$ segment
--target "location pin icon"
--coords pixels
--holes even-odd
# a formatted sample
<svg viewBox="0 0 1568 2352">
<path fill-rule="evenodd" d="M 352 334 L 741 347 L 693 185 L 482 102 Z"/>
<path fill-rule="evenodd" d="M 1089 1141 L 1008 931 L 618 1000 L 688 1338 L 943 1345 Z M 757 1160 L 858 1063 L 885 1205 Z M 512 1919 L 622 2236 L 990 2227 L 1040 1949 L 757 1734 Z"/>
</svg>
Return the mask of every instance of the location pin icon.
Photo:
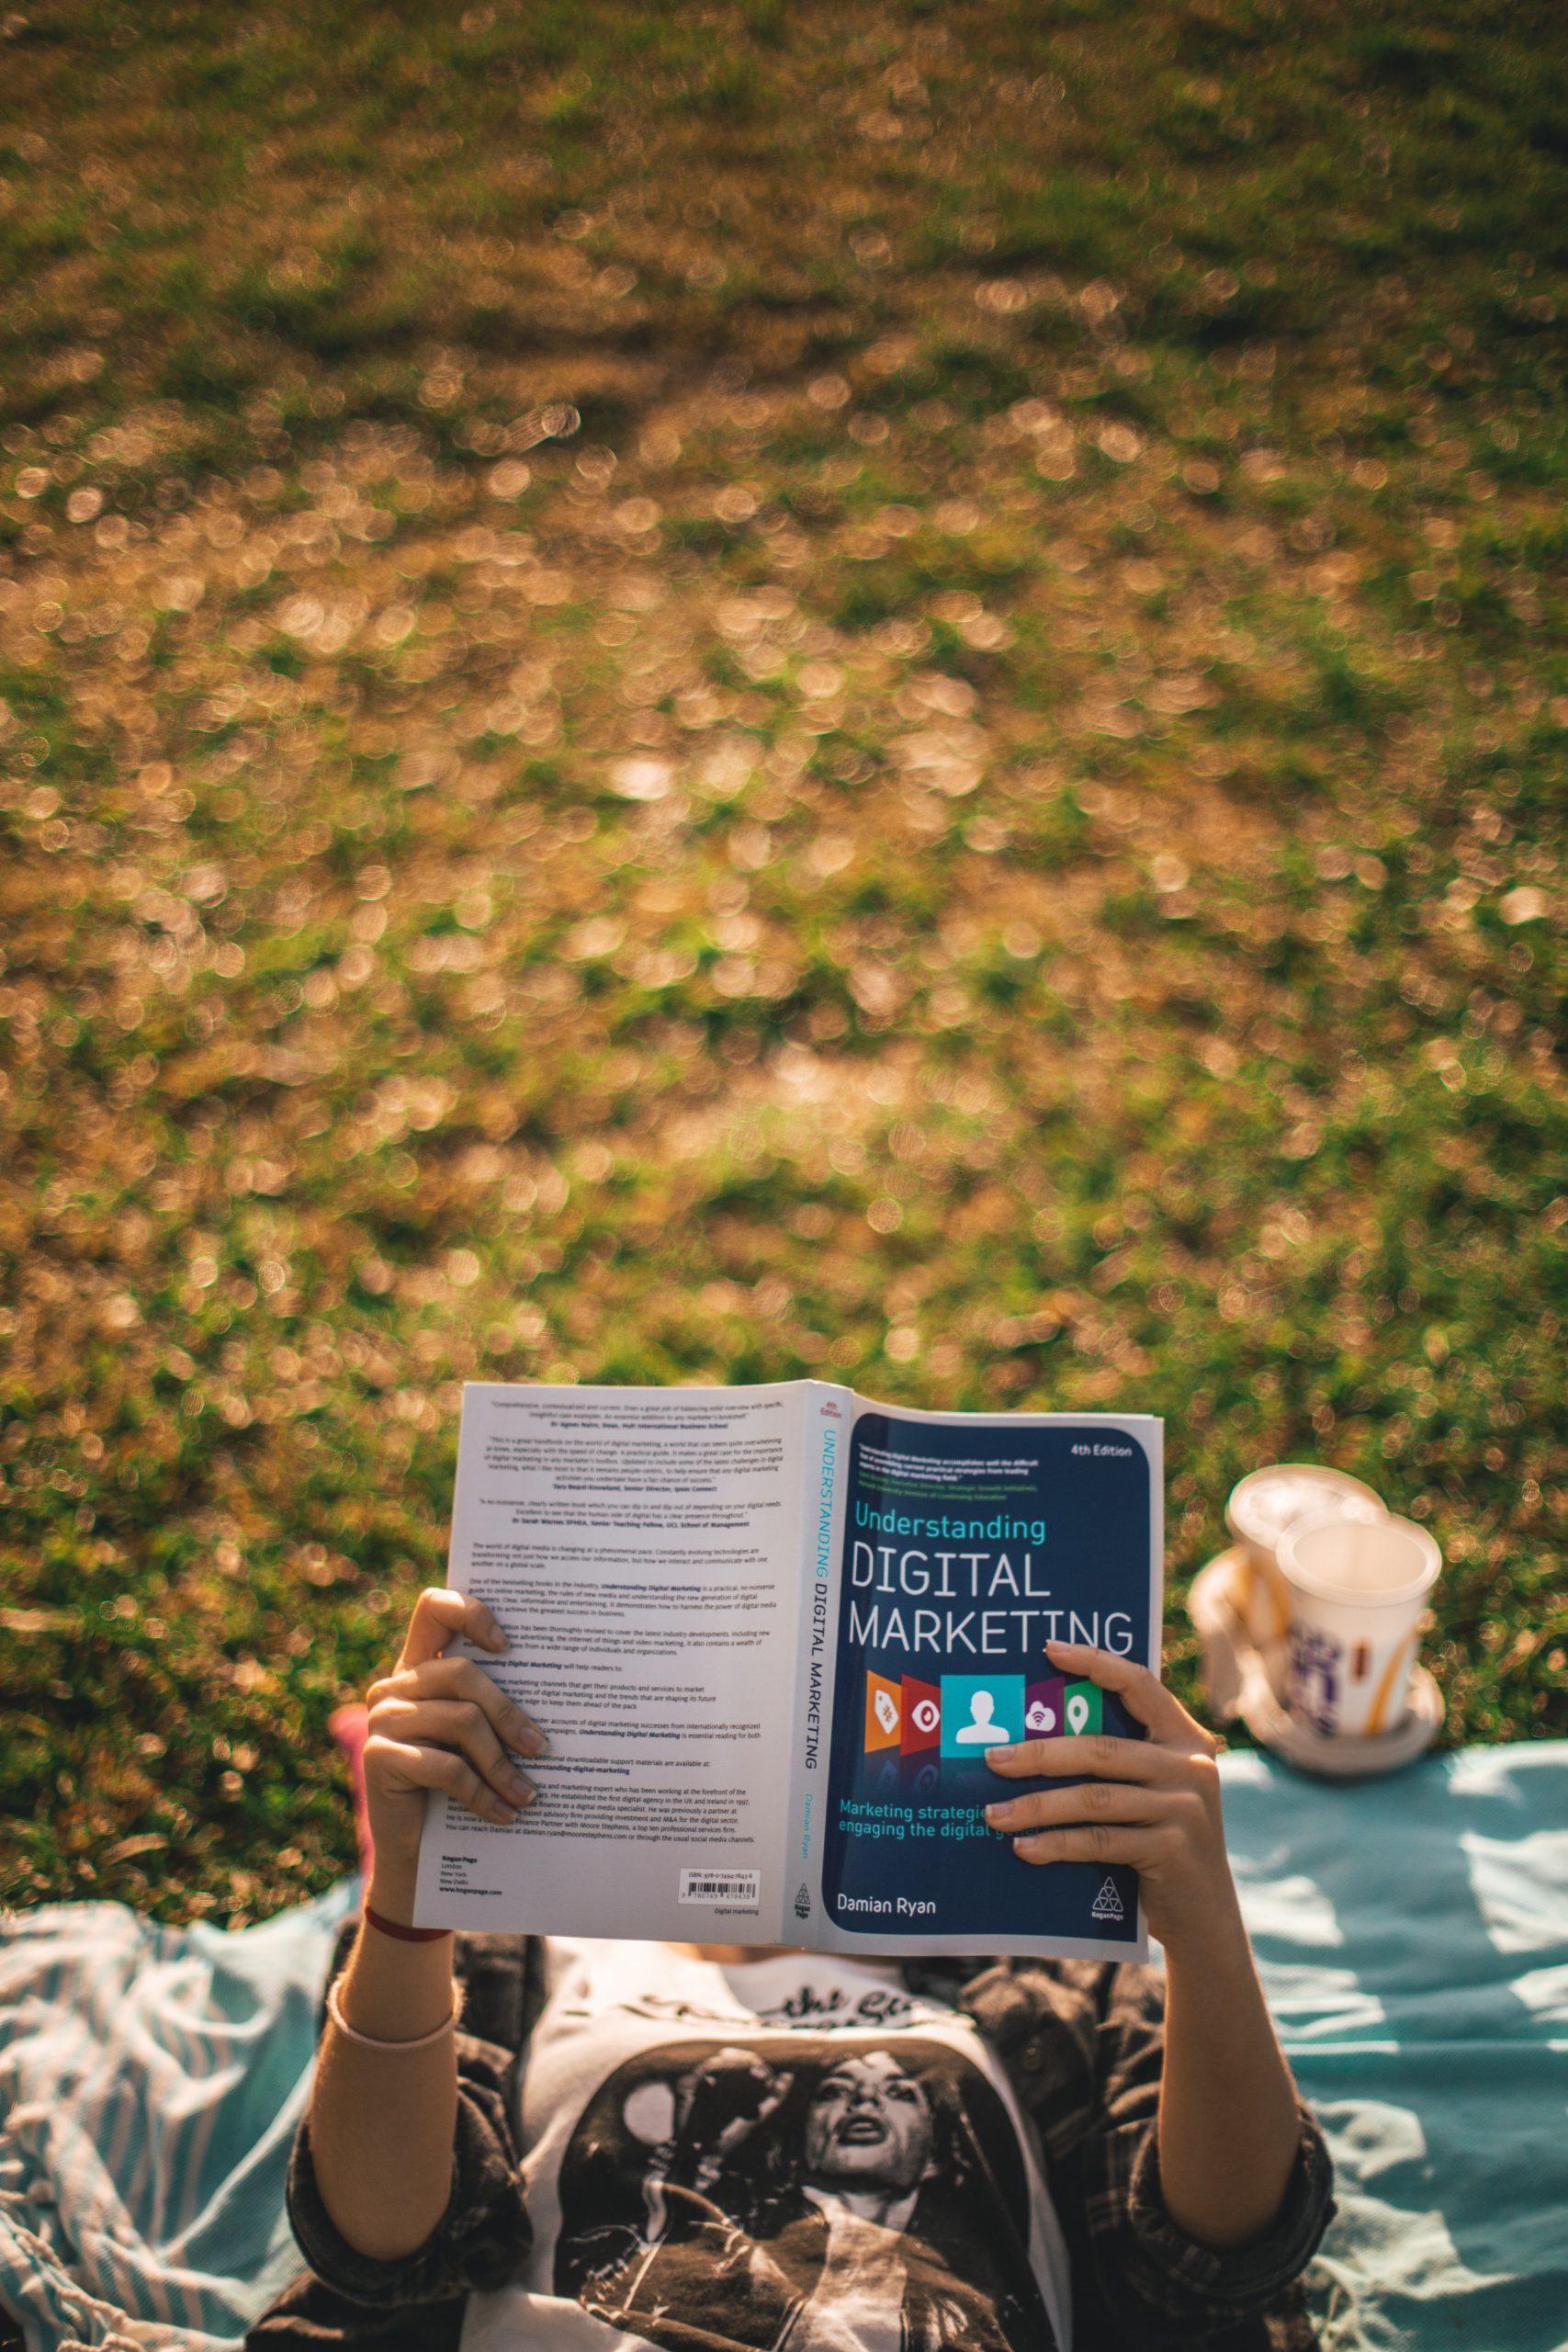
<svg viewBox="0 0 1568 2352">
<path fill-rule="evenodd" d="M 1068 1728 L 1074 1734 L 1081 1734 L 1087 1727 L 1089 1718 L 1089 1705 L 1087 1696 L 1081 1692 L 1073 1692 L 1066 1698 L 1066 1713 Z"/>
</svg>

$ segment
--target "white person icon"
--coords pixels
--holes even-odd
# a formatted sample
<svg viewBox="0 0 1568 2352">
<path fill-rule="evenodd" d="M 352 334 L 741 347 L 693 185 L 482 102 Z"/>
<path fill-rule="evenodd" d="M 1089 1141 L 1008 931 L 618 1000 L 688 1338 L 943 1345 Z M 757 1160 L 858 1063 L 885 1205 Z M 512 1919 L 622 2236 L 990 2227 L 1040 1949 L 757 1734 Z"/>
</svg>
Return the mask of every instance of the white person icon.
<svg viewBox="0 0 1568 2352">
<path fill-rule="evenodd" d="M 956 1731 L 954 1736 L 957 1744 L 987 1747 L 1006 1743 L 1010 1737 L 1009 1731 L 995 1721 L 996 1698 L 990 1690 L 981 1685 L 971 1692 L 971 1722 Z"/>
<path fill-rule="evenodd" d="M 942 1677 L 941 1698 L 941 1753 L 945 1758 L 978 1760 L 984 1751 L 1018 1740 L 1023 1736 L 1024 1682 L 1023 1676 L 994 1672 L 974 1676 Z"/>
</svg>

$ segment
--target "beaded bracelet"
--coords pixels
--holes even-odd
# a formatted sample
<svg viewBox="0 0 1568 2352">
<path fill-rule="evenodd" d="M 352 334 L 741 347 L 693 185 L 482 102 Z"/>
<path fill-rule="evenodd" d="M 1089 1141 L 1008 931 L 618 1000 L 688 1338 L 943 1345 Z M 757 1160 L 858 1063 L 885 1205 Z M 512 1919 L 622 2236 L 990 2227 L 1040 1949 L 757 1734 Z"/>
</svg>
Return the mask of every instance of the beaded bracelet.
<svg viewBox="0 0 1568 2352">
<path fill-rule="evenodd" d="M 456 1988 L 452 2011 L 441 2023 L 423 2035 L 408 2040 L 390 2040 L 370 2036 L 348 2023 L 342 2011 L 338 1981 L 333 1981 L 326 1995 L 326 2010 L 333 2023 L 346 2039 L 362 2046 L 380 2051 L 412 2052 L 433 2045 L 457 2024 L 462 2007 L 462 1987 Z"/>
</svg>

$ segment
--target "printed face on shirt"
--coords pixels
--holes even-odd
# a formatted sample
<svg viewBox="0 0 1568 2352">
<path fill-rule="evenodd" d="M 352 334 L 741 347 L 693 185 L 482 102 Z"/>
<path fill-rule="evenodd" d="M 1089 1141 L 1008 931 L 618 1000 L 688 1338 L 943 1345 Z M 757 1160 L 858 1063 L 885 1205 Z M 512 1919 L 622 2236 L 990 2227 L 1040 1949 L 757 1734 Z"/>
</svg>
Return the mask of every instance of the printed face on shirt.
<svg viewBox="0 0 1568 2352">
<path fill-rule="evenodd" d="M 807 2111 L 805 2132 L 805 2175 L 818 2185 L 840 2188 L 863 2188 L 899 2192 L 912 2189 L 924 2176 L 931 2162 L 934 2135 L 932 2112 L 926 2091 L 886 2051 L 876 2051 L 844 2061 L 819 2085 Z"/>
<path fill-rule="evenodd" d="M 973 2058 L 919 2032 L 857 2033 L 855 2044 L 806 2024 L 792 2030 L 764 2026 L 749 2043 L 735 2032 L 651 2042 L 609 2072 L 581 2109 L 559 2163 L 559 2230 L 545 2273 L 556 2296 L 573 2299 L 623 2340 L 681 2352 L 699 2342 L 738 2352 L 1048 2352 L 1056 2343 L 1030 2256 L 1030 2199 L 1024 2151 L 996 2089 Z M 897 2256 L 878 2272 L 829 2262 L 834 2228 L 846 2213 L 870 2222 Z M 817 2005 L 803 1984 L 792 2004 L 808 2019 Z"/>
</svg>

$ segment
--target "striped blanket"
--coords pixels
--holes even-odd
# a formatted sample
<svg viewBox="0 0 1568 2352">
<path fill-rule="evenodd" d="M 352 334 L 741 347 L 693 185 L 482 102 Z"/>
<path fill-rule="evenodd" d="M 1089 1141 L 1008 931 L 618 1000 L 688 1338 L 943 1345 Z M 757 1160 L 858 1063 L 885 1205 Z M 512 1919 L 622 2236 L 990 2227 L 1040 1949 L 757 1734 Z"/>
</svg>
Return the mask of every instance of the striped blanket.
<svg viewBox="0 0 1568 2352">
<path fill-rule="evenodd" d="M 336 1928 L 358 1898 L 351 1881 L 304 1908 L 243 1932 L 161 1928 L 110 1903 L 56 1905 L 0 1921 L 0 2305 L 23 2324 L 29 2352 L 62 2352 L 70 2345 L 226 2352 L 299 2265 L 282 2206 L 287 2159 L 308 2088 L 316 2008 Z"/>
</svg>

